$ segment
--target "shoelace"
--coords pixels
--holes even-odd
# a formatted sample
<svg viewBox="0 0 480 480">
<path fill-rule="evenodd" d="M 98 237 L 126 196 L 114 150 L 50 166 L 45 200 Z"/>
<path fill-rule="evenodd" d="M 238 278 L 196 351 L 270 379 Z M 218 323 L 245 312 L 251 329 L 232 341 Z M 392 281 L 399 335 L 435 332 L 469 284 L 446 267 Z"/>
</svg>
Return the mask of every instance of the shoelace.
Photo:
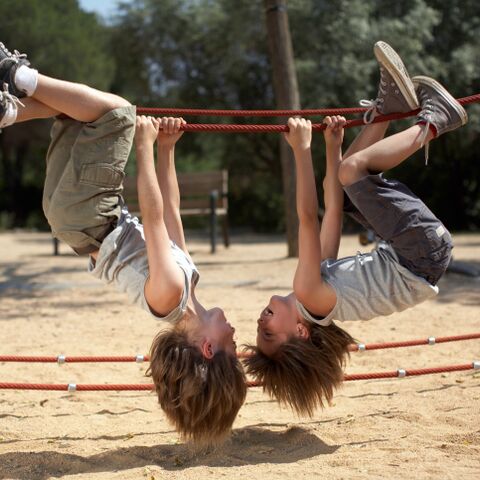
<svg viewBox="0 0 480 480">
<path fill-rule="evenodd" d="M 27 58 L 27 55 L 21 53 L 16 50 L 15 49 L 13 53 L 8 50 L 4 44 L 0 42 L 0 48 L 4 50 L 7 54 L 8 56 L 0 61 L 0 67 L 5 63 L 9 61 L 13 61 L 14 63 L 18 63 L 19 60 Z"/>
<path fill-rule="evenodd" d="M 431 99 L 428 96 L 424 103 L 422 103 L 422 110 L 419 114 L 417 118 L 425 122 L 423 128 L 421 139 L 421 147 L 425 147 L 425 165 L 428 165 L 429 153 L 429 147 L 430 143 L 425 143 L 428 133 L 430 128 L 432 115 L 434 112 L 434 105 Z"/>
<path fill-rule="evenodd" d="M 371 124 L 375 117 L 375 113 L 378 109 L 384 102 L 384 98 L 379 95 L 385 95 L 388 93 L 385 87 L 389 84 L 384 78 L 384 70 L 381 66 L 380 70 L 380 74 L 379 91 L 375 100 L 368 100 L 364 99 L 359 102 L 360 106 L 368 108 L 366 109 L 368 110 L 364 113 L 363 120 L 365 124 Z"/>
<path fill-rule="evenodd" d="M 5 103 L 12 103 L 18 106 L 26 107 L 25 106 L 15 95 L 14 95 L 9 92 L 7 83 L 3 83 L 3 90 L 4 91 L 0 90 L 0 103 L 3 103 L 5 99 Z"/>
<path fill-rule="evenodd" d="M 3 90 L 4 91 L 0 90 L 0 104 L 5 105 L 12 104 L 16 110 L 18 105 L 25 107 L 25 105 L 15 96 L 11 94 L 8 90 L 8 84 L 4 82 L 3 86 Z M 3 118 L 4 113 L 3 115 L 2 113 L 2 122 L 4 117 Z M 2 130 L 2 128 L 0 128 L 0 133 Z M 9 123 L 5 125 L 2 126 L 7 126 Z"/>
<path fill-rule="evenodd" d="M 375 117 L 375 113 L 378 107 L 383 103 L 384 99 L 382 98 L 378 98 L 374 100 L 369 100 L 363 99 L 359 101 L 360 106 L 368 108 L 367 109 L 364 114 L 363 118 L 364 124 L 368 124 L 372 123 Z"/>
</svg>

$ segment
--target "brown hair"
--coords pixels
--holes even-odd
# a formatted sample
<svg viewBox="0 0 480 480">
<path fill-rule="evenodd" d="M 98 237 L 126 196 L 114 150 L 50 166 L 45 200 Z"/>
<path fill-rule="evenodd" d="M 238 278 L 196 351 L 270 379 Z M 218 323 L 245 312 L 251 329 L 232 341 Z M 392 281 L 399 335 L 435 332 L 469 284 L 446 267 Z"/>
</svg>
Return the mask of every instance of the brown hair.
<svg viewBox="0 0 480 480">
<path fill-rule="evenodd" d="M 273 397 L 281 404 L 288 405 L 299 415 L 313 416 L 314 410 L 318 407 L 324 407 L 325 402 L 330 403 L 333 396 L 334 389 L 340 385 L 343 380 L 343 368 L 349 354 L 348 345 L 354 342 L 353 338 L 345 331 L 334 324 L 327 326 L 322 326 L 312 323 L 309 327 L 310 337 L 306 339 L 292 337 L 280 346 L 273 356 L 268 357 L 255 346 L 246 347 L 253 354 L 244 361 L 248 373 L 263 384 L 263 390 Z"/>
<path fill-rule="evenodd" d="M 236 357 L 223 351 L 217 352 L 212 359 L 205 359 L 199 348 L 190 342 L 185 332 L 178 328 L 160 332 L 153 341 L 150 353 L 150 366 L 146 374 L 153 378 L 159 402 L 168 419 L 174 426 L 184 440 L 192 440 L 198 446 L 211 446 L 221 443 L 230 432 L 238 411 L 245 400 L 247 388 L 245 375 L 242 366 Z"/>
</svg>

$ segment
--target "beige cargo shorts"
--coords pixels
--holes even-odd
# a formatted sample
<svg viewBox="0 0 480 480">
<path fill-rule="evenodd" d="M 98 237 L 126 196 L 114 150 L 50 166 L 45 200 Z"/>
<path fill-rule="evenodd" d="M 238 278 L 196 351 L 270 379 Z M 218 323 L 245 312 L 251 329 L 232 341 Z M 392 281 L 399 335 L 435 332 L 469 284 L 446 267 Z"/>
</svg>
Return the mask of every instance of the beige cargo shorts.
<svg viewBox="0 0 480 480">
<path fill-rule="evenodd" d="M 80 255 L 98 250 L 104 238 L 114 229 L 121 212 L 124 171 L 134 138 L 136 111 L 135 105 L 113 109 L 94 122 L 82 123 L 70 118 L 57 118 L 51 130 L 51 143 L 47 154 L 46 177 L 42 204 L 45 215 L 51 227 L 53 236 L 71 246 Z"/>
</svg>

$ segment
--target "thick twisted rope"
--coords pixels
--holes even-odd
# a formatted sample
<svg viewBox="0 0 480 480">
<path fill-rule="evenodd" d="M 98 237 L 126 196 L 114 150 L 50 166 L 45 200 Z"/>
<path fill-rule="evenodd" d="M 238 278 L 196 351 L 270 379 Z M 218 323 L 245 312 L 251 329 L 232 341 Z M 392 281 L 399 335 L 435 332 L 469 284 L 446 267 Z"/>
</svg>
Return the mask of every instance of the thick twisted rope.
<svg viewBox="0 0 480 480">
<path fill-rule="evenodd" d="M 364 113 L 367 109 L 362 107 L 344 108 L 320 109 L 290 110 L 236 110 L 214 109 L 194 109 L 172 108 L 160 108 L 138 107 L 136 113 L 146 115 L 167 115 L 182 116 L 195 115 L 200 116 L 204 115 L 213 116 L 228 116 L 232 117 L 247 116 L 265 117 L 288 116 L 313 116 L 336 115 L 347 115 L 351 114 Z M 480 94 L 473 95 L 457 99 L 460 104 L 464 105 L 472 103 L 480 102 Z M 407 116 L 413 116 L 417 111 L 408 112 Z"/>
<path fill-rule="evenodd" d="M 232 124 L 187 124 L 180 127 L 180 130 L 188 132 L 212 132 L 235 133 L 269 133 L 288 132 L 290 128 L 286 125 L 276 125 L 258 124 L 254 125 Z M 417 109 L 413 111 L 402 113 L 394 113 L 386 115 L 379 115 L 370 123 L 378 123 L 405 118 L 415 115 L 421 110 Z M 348 128 L 365 125 L 363 119 L 347 120 L 344 128 Z M 319 124 L 312 124 L 312 131 L 322 131 L 326 129 L 326 124 L 323 123 Z"/>
<path fill-rule="evenodd" d="M 288 132 L 290 128 L 286 125 L 274 125 L 260 124 L 254 125 L 232 124 L 187 124 L 180 127 L 180 130 L 188 132 L 212 132 L 235 133 L 269 133 Z M 419 108 L 415 111 L 403 113 L 397 113 L 386 115 L 380 115 L 375 118 L 372 123 L 377 123 L 404 118 L 414 115 L 419 112 Z M 348 128 L 365 125 L 363 119 L 356 119 L 354 120 L 348 120 L 345 125 L 345 128 Z M 323 131 L 327 126 L 322 123 L 320 124 L 312 124 L 312 131 Z"/>
<path fill-rule="evenodd" d="M 111 362 L 115 363 L 126 362 L 135 362 L 139 363 L 150 360 L 148 356 L 139 355 L 133 356 L 65 356 L 61 355 L 57 356 L 13 356 L 5 355 L 0 357 L 0 362 L 12 362 L 35 363 L 60 363 L 58 364 L 67 363 L 102 363 Z"/>
<path fill-rule="evenodd" d="M 363 107 L 343 108 L 319 109 L 289 110 L 238 110 L 216 109 L 199 109 L 177 108 L 163 108 L 137 107 L 137 114 L 150 115 L 199 116 L 209 116 L 252 117 L 299 116 L 341 115 L 355 114 L 364 112 L 367 109 Z"/>
<path fill-rule="evenodd" d="M 132 362 L 141 363 L 145 361 L 149 361 L 148 355 L 123 356 L 67 356 L 63 355 L 53 356 L 26 356 L 0 355 L 0 362 L 46 363 L 102 363 L 111 362 L 115 363 L 126 362 L 124 363 Z M 363 343 L 349 345 L 349 351 L 354 352 L 359 351 L 383 349 L 429 345 L 434 345 L 440 343 L 480 339 L 480 333 L 474 333 L 455 336 L 435 337 L 432 336 L 424 339 L 394 342 L 363 344 Z M 244 358 L 250 355 L 243 352 L 237 352 L 238 358 Z"/>
<path fill-rule="evenodd" d="M 432 346 L 439 343 L 443 343 L 476 339 L 480 339 L 480 333 L 469 334 L 456 336 L 434 337 L 429 337 L 425 339 L 413 340 L 397 342 L 376 343 L 364 344 L 354 344 L 349 347 L 350 352 L 356 351 L 371 350 L 395 348 L 428 345 Z"/>
<path fill-rule="evenodd" d="M 79 391 L 154 391 L 154 384 L 76 384 L 72 383 L 68 384 L 41 384 L 19 383 L 6 383 L 0 383 L 0 389 L 25 390 L 43 390 L 66 391 L 72 392 Z M 405 370 L 401 369 L 394 371 L 345 375 L 343 381 L 371 380 L 373 379 L 396 378 L 402 378 L 408 376 L 415 376 L 448 372 L 471 370 L 472 369 L 480 369 L 480 361 L 473 361 L 475 362 L 465 364 L 419 369 L 413 369 Z M 246 386 L 251 387 L 261 386 L 261 384 L 254 381 L 248 381 Z"/>
</svg>

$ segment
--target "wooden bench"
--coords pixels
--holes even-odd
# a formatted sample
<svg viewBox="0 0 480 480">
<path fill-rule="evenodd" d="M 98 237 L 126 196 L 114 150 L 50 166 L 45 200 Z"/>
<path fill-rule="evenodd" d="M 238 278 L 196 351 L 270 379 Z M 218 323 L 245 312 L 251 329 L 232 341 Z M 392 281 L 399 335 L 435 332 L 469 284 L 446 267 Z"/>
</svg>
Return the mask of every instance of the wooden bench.
<svg viewBox="0 0 480 480">
<path fill-rule="evenodd" d="M 203 172 L 181 173 L 177 174 L 181 200 L 180 207 L 180 216 L 209 216 L 211 253 L 215 253 L 217 238 L 217 217 L 221 218 L 224 246 L 228 247 L 230 243 L 228 228 L 228 170 L 222 170 Z M 124 180 L 124 186 L 123 197 L 130 212 L 135 215 L 140 215 L 139 209 L 136 182 L 136 178 L 128 175 Z M 54 254 L 58 256 L 58 240 L 54 238 Z"/>
</svg>

